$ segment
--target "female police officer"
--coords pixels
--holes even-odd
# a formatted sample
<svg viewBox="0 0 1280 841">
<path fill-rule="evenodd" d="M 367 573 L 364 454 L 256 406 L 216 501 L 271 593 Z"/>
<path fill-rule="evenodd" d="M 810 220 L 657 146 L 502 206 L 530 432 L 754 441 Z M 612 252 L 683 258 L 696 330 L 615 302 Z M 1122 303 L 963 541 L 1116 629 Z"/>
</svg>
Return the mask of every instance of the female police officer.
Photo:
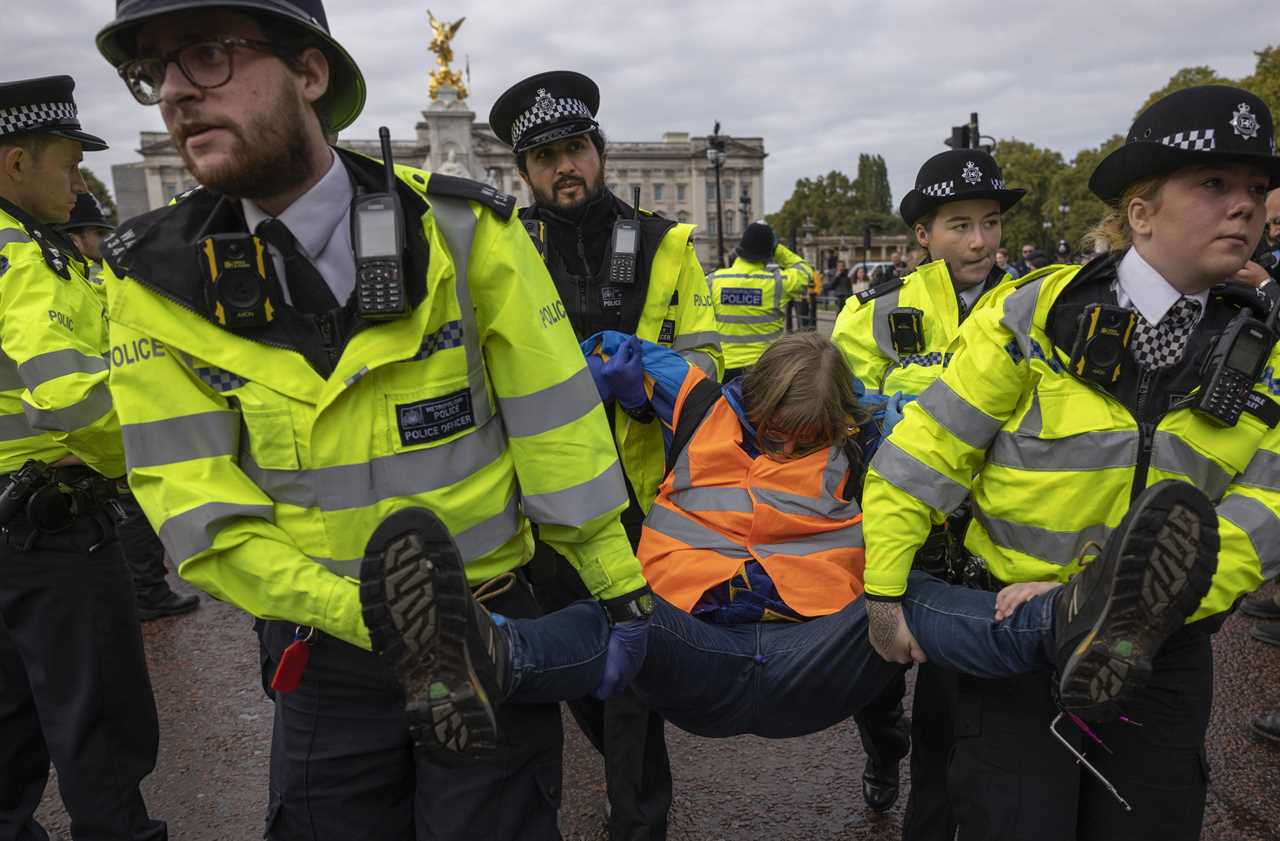
<svg viewBox="0 0 1280 841">
<path fill-rule="evenodd" d="M 868 594 L 872 642 L 888 660 L 905 660 L 909 643 L 899 607 L 912 557 L 937 519 L 968 495 L 974 510 L 964 547 L 987 567 L 990 585 L 1065 581 L 1101 553 L 1097 547 L 1143 489 L 1163 479 L 1185 480 L 1216 502 L 1222 545 L 1206 597 L 1155 658 L 1134 658 L 1133 668 L 1153 670 L 1149 685 L 1127 704 L 1128 721 L 1105 723 L 1095 733 L 1112 753 L 1090 747 L 1090 758 L 1132 807 L 1127 810 L 1070 762 L 1035 763 L 1053 748 L 1048 687 L 962 680 L 950 783 L 961 838 L 1199 838 L 1206 787 L 1204 742 L 1213 692 L 1210 638 L 1234 603 L 1260 583 L 1261 547 L 1280 541 L 1280 409 L 1277 353 L 1252 298 L 1219 284 L 1243 266 L 1262 231 L 1264 196 L 1280 179 L 1271 114 L 1260 98 L 1237 88 L 1207 85 L 1170 94 L 1139 115 L 1122 146 L 1096 168 L 1089 187 L 1115 209 L 1099 229 L 1113 250 L 1083 267 L 1065 267 L 1002 287 L 979 306 L 960 333 L 947 369 L 921 396 L 876 455 L 865 491 Z M 1080 681 L 1062 681 L 1063 702 L 1086 699 L 1114 676 L 1095 668 Z M 1163 549 L 1171 559 L 1186 550 L 1175 540 Z"/>
</svg>

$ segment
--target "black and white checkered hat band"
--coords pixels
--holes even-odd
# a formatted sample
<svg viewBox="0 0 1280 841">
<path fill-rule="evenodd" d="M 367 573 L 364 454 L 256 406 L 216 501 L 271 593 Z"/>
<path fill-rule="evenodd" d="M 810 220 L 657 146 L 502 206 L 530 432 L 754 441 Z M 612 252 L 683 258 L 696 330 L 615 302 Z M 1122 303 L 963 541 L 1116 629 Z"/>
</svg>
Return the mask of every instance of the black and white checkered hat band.
<svg viewBox="0 0 1280 841">
<path fill-rule="evenodd" d="M 937 183 L 920 188 L 920 192 L 925 195 L 933 197 L 949 197 L 955 195 L 954 180 L 950 180 Z"/>
<path fill-rule="evenodd" d="M 0 135 L 8 135 L 43 127 L 65 125 L 69 127 L 78 127 L 77 108 L 73 102 L 56 102 L 54 103 L 32 104 L 0 109 Z"/>
<path fill-rule="evenodd" d="M 512 144 L 518 144 L 522 136 L 541 125 L 557 122 L 567 117 L 581 117 L 589 120 L 593 117 L 585 102 L 575 98 L 554 98 L 546 97 L 537 99 L 534 106 L 515 119 L 512 125 Z"/>
<path fill-rule="evenodd" d="M 1207 151 L 1212 151 L 1216 148 L 1215 129 L 1206 129 L 1181 132 L 1161 138 L 1160 142 L 1167 146 L 1177 147 L 1184 150 Z"/>
</svg>

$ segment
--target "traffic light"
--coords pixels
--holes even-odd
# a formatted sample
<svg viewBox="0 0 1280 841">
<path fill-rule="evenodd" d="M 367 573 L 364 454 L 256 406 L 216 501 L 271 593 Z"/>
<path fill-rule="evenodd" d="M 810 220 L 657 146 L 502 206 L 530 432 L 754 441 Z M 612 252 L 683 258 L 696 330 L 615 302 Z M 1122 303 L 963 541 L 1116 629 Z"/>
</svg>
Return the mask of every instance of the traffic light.
<svg viewBox="0 0 1280 841">
<path fill-rule="evenodd" d="M 951 130 L 951 136 L 943 141 L 946 145 L 954 149 L 963 149 L 970 148 L 970 132 L 968 124 L 960 126 L 953 126 Z"/>
</svg>

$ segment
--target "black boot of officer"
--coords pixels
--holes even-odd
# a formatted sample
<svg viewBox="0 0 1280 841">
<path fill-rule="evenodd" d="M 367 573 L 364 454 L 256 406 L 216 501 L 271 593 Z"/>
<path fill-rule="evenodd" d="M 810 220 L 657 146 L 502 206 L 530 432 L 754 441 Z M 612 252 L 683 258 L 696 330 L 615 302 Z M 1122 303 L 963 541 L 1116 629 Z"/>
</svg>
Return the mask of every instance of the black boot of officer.
<svg viewBox="0 0 1280 841">
<path fill-rule="evenodd" d="M 133 495 L 124 495 L 119 499 L 125 516 L 117 525 L 122 550 L 132 578 L 139 619 L 145 621 L 187 613 L 198 608 L 199 600 L 196 594 L 181 595 L 172 590 L 167 581 L 164 549 Z"/>
</svg>

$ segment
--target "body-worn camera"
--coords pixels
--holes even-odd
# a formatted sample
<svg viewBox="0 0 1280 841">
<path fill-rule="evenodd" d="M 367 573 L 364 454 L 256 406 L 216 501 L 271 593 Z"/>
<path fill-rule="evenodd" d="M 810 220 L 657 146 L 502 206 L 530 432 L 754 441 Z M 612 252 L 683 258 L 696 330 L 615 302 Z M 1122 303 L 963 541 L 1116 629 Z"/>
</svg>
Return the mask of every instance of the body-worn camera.
<svg viewBox="0 0 1280 841">
<path fill-rule="evenodd" d="M 248 233 L 215 234 L 200 241 L 199 260 L 207 282 L 209 310 L 219 324 L 233 330 L 265 326 L 274 320 L 279 304 L 278 288 L 272 263 L 263 240 Z"/>
<path fill-rule="evenodd" d="M 1084 309 L 1078 318 L 1076 335 L 1070 354 L 1070 368 L 1078 377 L 1103 385 L 1114 383 L 1120 376 L 1122 363 L 1136 324 L 1136 314 L 1127 308 L 1104 304 L 1092 304 Z"/>
<path fill-rule="evenodd" d="M 923 310 L 911 307 L 899 307 L 890 311 L 888 318 L 891 343 L 898 354 L 917 354 L 923 352 L 924 348 Z"/>
</svg>

